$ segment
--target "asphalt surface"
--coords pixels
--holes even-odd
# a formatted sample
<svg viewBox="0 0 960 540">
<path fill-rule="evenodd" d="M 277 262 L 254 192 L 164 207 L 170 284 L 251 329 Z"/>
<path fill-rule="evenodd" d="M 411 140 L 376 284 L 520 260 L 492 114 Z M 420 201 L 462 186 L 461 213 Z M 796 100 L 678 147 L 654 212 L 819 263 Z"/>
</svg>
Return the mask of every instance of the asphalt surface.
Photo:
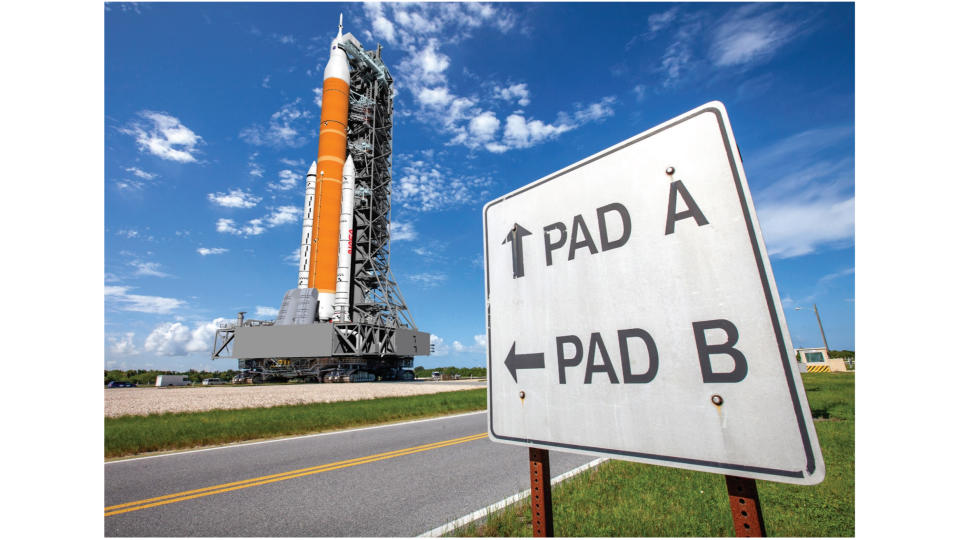
<svg viewBox="0 0 960 540">
<path fill-rule="evenodd" d="M 105 463 L 105 536 L 247 536 L 270 537 L 320 536 L 416 536 L 529 488 L 529 461 L 527 448 L 491 442 L 486 436 L 486 412 L 312 436 Z M 594 457 L 550 451 L 551 476 L 557 476 L 590 461 Z"/>
</svg>

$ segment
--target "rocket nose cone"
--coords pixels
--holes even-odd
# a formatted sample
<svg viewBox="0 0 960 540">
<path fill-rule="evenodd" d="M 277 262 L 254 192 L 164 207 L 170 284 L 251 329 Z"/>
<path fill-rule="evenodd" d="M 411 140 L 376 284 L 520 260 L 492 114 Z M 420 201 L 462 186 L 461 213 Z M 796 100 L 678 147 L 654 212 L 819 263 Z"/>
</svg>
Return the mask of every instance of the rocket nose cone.
<svg viewBox="0 0 960 540">
<path fill-rule="evenodd" d="M 352 157 L 348 151 L 346 160 L 344 164 L 342 174 L 344 177 L 349 176 L 355 176 L 355 166 Z"/>
<path fill-rule="evenodd" d="M 313 161 L 311 166 L 308 172 L 308 175 L 316 175 L 316 169 L 317 169 L 316 165 L 316 161 Z"/>
</svg>

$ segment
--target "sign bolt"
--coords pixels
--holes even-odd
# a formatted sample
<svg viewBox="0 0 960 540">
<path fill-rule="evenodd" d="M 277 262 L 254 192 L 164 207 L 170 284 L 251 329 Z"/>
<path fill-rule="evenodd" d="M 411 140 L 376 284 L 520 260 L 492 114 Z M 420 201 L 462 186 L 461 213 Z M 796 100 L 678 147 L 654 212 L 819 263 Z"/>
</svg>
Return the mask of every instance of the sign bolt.
<svg viewBox="0 0 960 540">
<path fill-rule="evenodd" d="M 525 392 L 521 390 L 519 393 L 520 400 L 525 398 Z"/>
<path fill-rule="evenodd" d="M 675 168 L 671 166 L 667 168 L 665 172 L 669 175 L 673 175 L 675 172 Z"/>
<path fill-rule="evenodd" d="M 713 404 L 719 406 L 723 404 L 723 399 L 720 395 L 716 394 L 715 393 L 712 397 L 711 395 L 711 400 Z"/>
</svg>

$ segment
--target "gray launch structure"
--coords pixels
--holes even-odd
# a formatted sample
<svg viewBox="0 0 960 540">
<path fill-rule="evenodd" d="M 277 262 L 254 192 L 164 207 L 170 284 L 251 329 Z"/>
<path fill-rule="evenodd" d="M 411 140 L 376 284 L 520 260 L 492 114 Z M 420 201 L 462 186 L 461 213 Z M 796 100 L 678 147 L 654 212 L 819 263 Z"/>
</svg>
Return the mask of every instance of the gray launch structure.
<svg viewBox="0 0 960 540">
<path fill-rule="evenodd" d="M 349 322 L 316 321 L 317 291 L 311 288 L 292 289 L 285 294 L 276 321 L 248 320 L 240 313 L 235 322 L 221 323 L 215 335 L 212 358 L 236 358 L 240 369 L 251 373 L 253 382 L 271 378 L 316 377 L 323 382 L 325 374 L 343 370 L 389 379 L 410 379 L 413 356 L 430 354 L 430 335 L 417 329 L 390 269 L 391 184 L 393 108 L 393 79 L 381 56 L 382 49 L 365 50 L 353 35 L 345 34 L 341 43 L 351 67 L 347 147 L 356 167 L 352 275 Z"/>
</svg>

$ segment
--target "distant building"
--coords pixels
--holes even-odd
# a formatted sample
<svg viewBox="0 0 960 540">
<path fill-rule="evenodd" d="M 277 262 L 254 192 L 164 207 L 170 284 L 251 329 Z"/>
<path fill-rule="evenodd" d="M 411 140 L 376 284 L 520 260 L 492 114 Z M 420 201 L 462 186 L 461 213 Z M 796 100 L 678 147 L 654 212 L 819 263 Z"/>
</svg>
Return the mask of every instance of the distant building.
<svg viewBox="0 0 960 540">
<path fill-rule="evenodd" d="M 847 372 L 845 363 L 843 359 L 831 359 L 826 348 L 820 347 L 818 348 L 802 348 L 794 349 L 799 358 L 800 368 L 800 372 Z"/>
</svg>

